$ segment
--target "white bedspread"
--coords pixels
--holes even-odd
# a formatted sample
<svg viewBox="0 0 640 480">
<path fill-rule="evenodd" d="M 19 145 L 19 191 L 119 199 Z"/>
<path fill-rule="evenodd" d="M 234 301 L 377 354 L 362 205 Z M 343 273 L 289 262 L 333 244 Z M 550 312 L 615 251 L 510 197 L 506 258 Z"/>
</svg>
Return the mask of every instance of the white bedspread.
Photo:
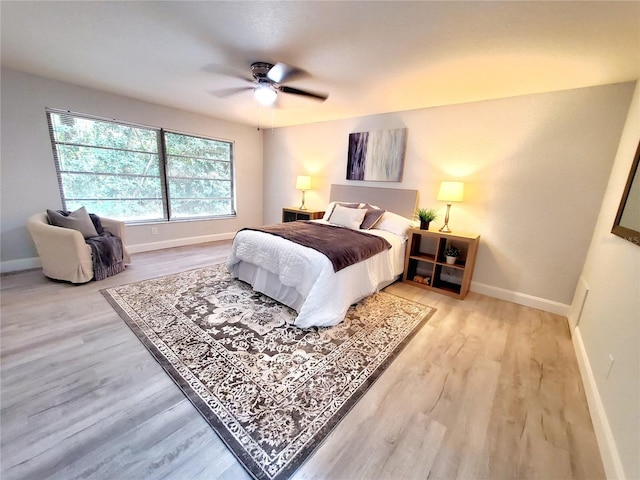
<svg viewBox="0 0 640 480">
<path fill-rule="evenodd" d="M 335 272 L 329 259 L 318 251 L 289 241 L 277 236 L 244 229 L 236 235 L 227 264 L 232 275 L 251 284 L 255 290 L 266 294 L 295 309 L 299 313 L 294 324 L 302 327 L 335 325 L 343 320 L 349 306 L 392 283 L 403 271 L 406 240 L 402 237 L 382 230 L 369 230 L 364 233 L 384 237 L 393 247 L 368 259 Z"/>
</svg>

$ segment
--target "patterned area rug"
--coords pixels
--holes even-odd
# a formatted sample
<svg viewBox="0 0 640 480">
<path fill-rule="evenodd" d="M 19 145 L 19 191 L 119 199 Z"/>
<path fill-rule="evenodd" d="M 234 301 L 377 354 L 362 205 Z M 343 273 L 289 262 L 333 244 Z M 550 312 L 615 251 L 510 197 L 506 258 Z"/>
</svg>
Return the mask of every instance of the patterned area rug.
<svg viewBox="0 0 640 480">
<path fill-rule="evenodd" d="M 102 290 L 103 294 L 254 478 L 271 480 L 287 478 L 300 466 L 372 384 L 435 310 L 384 292 L 378 293 L 351 307 L 342 323 L 332 327 L 301 329 L 292 325 L 296 313 L 230 276 L 223 264 Z"/>
</svg>

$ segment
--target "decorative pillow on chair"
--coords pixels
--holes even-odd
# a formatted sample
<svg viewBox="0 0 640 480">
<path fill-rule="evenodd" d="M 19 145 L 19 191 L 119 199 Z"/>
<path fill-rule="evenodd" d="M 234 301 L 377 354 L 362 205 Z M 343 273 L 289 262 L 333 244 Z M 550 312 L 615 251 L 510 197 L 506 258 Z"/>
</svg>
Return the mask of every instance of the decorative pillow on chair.
<svg viewBox="0 0 640 480">
<path fill-rule="evenodd" d="M 66 216 L 52 210 L 47 209 L 47 214 L 50 224 L 57 226 L 76 230 L 82 233 L 85 238 L 93 237 L 98 235 L 97 231 L 84 206 Z"/>
<path fill-rule="evenodd" d="M 329 223 L 336 225 L 347 227 L 355 230 L 359 229 L 367 212 L 366 210 L 353 208 L 342 207 L 341 205 L 336 205 L 329 219 Z"/>
</svg>

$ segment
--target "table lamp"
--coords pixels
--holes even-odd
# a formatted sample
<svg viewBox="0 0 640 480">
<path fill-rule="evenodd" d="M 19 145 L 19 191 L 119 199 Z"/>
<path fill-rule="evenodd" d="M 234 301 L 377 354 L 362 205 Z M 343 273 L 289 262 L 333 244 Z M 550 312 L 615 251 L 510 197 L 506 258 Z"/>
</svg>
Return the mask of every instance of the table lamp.
<svg viewBox="0 0 640 480">
<path fill-rule="evenodd" d="M 439 231 L 447 233 L 451 232 L 448 224 L 450 212 L 451 202 L 459 202 L 463 200 L 464 192 L 464 182 L 456 182 L 446 181 L 441 183 L 438 195 L 436 200 L 447 202 L 447 209 L 444 226 Z"/>
<path fill-rule="evenodd" d="M 305 191 L 310 190 L 311 188 L 311 176 L 297 176 L 296 185 L 296 189 L 301 190 L 302 192 L 302 202 L 299 210 L 306 210 L 305 201 Z"/>
</svg>

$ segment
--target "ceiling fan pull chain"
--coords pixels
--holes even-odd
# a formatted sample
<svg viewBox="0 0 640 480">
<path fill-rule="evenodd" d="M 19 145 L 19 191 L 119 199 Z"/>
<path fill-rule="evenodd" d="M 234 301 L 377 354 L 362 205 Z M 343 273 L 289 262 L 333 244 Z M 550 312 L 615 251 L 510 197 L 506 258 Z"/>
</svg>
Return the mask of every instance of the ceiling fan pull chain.
<svg viewBox="0 0 640 480">
<path fill-rule="evenodd" d="M 261 107 L 258 103 L 258 125 L 257 130 L 260 131 L 261 129 Z"/>
</svg>

